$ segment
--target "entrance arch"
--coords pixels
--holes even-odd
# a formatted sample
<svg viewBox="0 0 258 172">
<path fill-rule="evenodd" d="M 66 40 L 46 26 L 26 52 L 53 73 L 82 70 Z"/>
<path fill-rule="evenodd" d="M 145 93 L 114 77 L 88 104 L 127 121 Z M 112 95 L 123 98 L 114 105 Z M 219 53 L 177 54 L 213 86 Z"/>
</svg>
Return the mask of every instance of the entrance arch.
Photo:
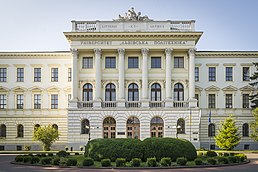
<svg viewBox="0 0 258 172">
<path fill-rule="evenodd" d="M 164 123 L 162 118 L 158 117 L 153 117 L 151 120 L 150 127 L 151 137 L 163 137 L 163 133 Z"/>
<path fill-rule="evenodd" d="M 116 123 L 115 119 L 111 117 L 108 117 L 104 119 L 103 124 L 103 138 L 115 138 L 116 136 Z"/>
<path fill-rule="evenodd" d="M 131 138 L 138 139 L 140 138 L 140 122 L 138 118 L 136 117 L 130 117 L 129 119 L 128 117 L 127 124 L 127 138 Z"/>
</svg>

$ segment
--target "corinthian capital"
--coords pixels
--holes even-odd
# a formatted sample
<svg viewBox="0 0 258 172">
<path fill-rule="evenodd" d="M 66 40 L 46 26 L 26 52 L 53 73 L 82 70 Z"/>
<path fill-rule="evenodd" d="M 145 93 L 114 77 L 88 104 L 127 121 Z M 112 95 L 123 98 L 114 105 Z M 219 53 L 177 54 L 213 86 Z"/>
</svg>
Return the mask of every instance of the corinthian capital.
<svg viewBox="0 0 258 172">
<path fill-rule="evenodd" d="M 100 55 L 102 51 L 101 50 L 100 48 L 94 48 L 94 50 L 93 48 L 94 52 L 96 55 Z"/>
<path fill-rule="evenodd" d="M 74 48 L 71 48 L 70 50 L 73 56 L 78 56 L 78 50 Z"/>
<path fill-rule="evenodd" d="M 192 48 L 188 50 L 189 55 L 194 55 L 196 51 L 196 48 Z"/>
<path fill-rule="evenodd" d="M 173 50 L 172 48 L 166 48 L 165 51 L 166 54 L 171 54 Z"/>
<path fill-rule="evenodd" d="M 149 49 L 147 48 L 142 48 L 141 51 L 143 55 L 147 55 L 149 51 Z"/>
<path fill-rule="evenodd" d="M 125 53 L 125 49 L 123 48 L 118 48 L 117 50 L 119 54 L 123 55 Z"/>
</svg>

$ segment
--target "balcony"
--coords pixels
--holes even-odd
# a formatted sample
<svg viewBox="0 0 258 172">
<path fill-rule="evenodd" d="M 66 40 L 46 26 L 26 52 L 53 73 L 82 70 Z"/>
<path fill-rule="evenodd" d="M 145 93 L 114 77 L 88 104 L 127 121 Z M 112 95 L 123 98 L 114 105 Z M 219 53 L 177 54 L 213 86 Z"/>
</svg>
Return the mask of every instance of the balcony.
<svg viewBox="0 0 258 172">
<path fill-rule="evenodd" d="M 152 101 L 150 102 L 149 103 L 149 107 L 154 108 L 164 107 L 165 103 L 162 101 Z"/>
<path fill-rule="evenodd" d="M 102 108 L 113 108 L 117 107 L 117 102 L 115 101 L 105 101 L 103 102 L 102 103 Z"/>
<path fill-rule="evenodd" d="M 185 101 L 174 101 L 173 103 L 173 107 L 176 108 L 188 108 L 189 106 L 189 102 Z"/>
<path fill-rule="evenodd" d="M 93 106 L 93 101 L 79 101 L 78 104 L 78 108 L 81 109 L 88 108 L 92 108 Z"/>
<path fill-rule="evenodd" d="M 140 108 L 141 106 L 141 102 L 139 101 L 127 101 L 126 103 L 126 107 L 129 108 Z"/>
</svg>

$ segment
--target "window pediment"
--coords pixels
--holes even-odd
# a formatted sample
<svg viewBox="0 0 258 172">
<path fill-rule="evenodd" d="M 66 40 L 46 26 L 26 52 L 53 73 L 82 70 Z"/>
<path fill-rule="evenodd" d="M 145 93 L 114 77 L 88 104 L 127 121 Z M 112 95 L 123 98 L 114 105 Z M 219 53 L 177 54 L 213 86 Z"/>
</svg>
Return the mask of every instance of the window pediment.
<svg viewBox="0 0 258 172">
<path fill-rule="evenodd" d="M 46 91 L 51 92 L 59 92 L 61 90 L 57 87 L 53 86 L 46 89 L 48 90 Z"/>
<path fill-rule="evenodd" d="M 71 92 L 71 87 L 69 86 L 63 89 L 65 90 L 63 91 L 67 92 Z"/>
<path fill-rule="evenodd" d="M 200 86 L 195 86 L 195 91 L 201 92 L 203 89 L 204 88 L 198 87 Z"/>
<path fill-rule="evenodd" d="M 11 89 L 5 88 L 7 87 L 0 86 L 0 92 L 9 92 L 10 90 Z"/>
<path fill-rule="evenodd" d="M 242 91 L 253 91 L 255 89 L 249 85 L 247 85 L 245 86 L 240 88 L 239 90 Z"/>
<path fill-rule="evenodd" d="M 238 89 L 237 88 L 230 85 L 222 89 L 224 91 L 237 91 Z"/>
<path fill-rule="evenodd" d="M 205 91 L 219 91 L 221 89 L 213 85 L 211 86 L 206 88 Z"/>
<path fill-rule="evenodd" d="M 29 90 L 33 92 L 42 92 L 44 89 L 40 87 L 36 86 L 32 87 L 27 90 Z"/>
<path fill-rule="evenodd" d="M 12 91 L 17 92 L 25 92 L 27 89 L 23 87 L 18 86 L 13 88 L 12 87 Z"/>
</svg>

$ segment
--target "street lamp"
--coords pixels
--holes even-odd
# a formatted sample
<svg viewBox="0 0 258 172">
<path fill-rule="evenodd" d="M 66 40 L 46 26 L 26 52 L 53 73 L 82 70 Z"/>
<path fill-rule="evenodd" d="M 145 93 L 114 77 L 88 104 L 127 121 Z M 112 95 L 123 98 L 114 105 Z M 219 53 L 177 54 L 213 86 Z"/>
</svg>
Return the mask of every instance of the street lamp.
<svg viewBox="0 0 258 172">
<path fill-rule="evenodd" d="M 181 129 L 181 126 L 179 125 L 175 126 L 172 128 L 176 128 L 176 137 L 178 140 L 178 129 Z"/>
<path fill-rule="evenodd" d="M 94 129 L 94 127 L 87 125 L 84 127 L 87 129 L 89 129 L 89 133 L 88 131 L 89 136 L 88 141 L 90 141 L 91 140 L 90 135 L 90 130 L 93 129 Z"/>
</svg>

